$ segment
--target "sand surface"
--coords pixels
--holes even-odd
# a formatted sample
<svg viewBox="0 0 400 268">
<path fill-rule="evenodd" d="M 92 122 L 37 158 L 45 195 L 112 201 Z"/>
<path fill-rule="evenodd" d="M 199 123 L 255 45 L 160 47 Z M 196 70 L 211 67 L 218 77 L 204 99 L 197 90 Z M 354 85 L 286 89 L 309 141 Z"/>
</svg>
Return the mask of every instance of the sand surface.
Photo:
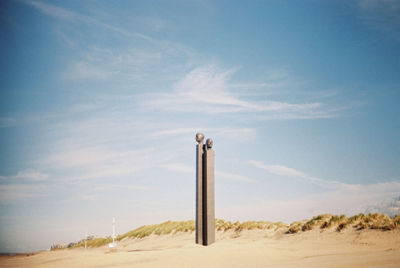
<svg viewBox="0 0 400 268">
<path fill-rule="evenodd" d="M 275 231 L 267 230 L 253 230 L 241 232 L 239 236 L 234 231 L 222 232 L 217 232 L 217 239 L 216 243 L 206 247 L 194 244 L 194 233 L 181 233 L 172 235 L 152 236 L 142 239 L 126 239 L 118 243 L 118 251 L 110 253 L 107 247 L 86 250 L 82 249 L 47 251 L 30 256 L 0 256 L 0 267 L 143 267 L 284 267 L 400 267 L 400 230 L 391 231 L 365 230 L 360 231 L 346 230 L 340 233 L 333 230 L 322 231 L 318 229 L 294 234 L 284 234 L 282 230 Z"/>
</svg>

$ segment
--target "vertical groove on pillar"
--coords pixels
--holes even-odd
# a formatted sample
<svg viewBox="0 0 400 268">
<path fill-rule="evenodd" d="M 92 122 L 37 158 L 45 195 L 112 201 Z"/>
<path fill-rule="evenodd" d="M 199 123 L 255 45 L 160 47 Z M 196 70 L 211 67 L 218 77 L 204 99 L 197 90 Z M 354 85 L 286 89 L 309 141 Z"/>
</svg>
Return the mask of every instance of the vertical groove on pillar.
<svg viewBox="0 0 400 268">
<path fill-rule="evenodd" d="M 203 210 L 202 220 L 203 224 L 203 245 L 207 245 L 207 240 L 208 235 L 207 228 L 207 202 L 207 174 L 206 172 L 207 168 L 206 149 L 207 151 L 206 145 L 203 145 L 203 177 L 202 189 L 203 197 L 202 203 L 203 202 L 202 206 Z"/>
</svg>

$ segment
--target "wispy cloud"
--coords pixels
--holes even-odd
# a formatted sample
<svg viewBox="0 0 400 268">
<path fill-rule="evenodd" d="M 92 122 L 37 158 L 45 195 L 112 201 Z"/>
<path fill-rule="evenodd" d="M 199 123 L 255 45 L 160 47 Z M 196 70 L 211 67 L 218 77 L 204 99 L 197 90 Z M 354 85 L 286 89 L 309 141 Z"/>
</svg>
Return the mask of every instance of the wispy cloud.
<svg viewBox="0 0 400 268">
<path fill-rule="evenodd" d="M 127 29 L 119 25 L 127 24 L 123 18 L 99 18 L 99 14 L 107 14 L 107 12 L 99 12 L 94 15 L 85 15 L 70 9 L 60 6 L 39 1 L 33 1 L 23 0 L 23 2 L 35 8 L 42 13 L 67 23 L 59 25 L 53 29 L 58 36 L 71 48 L 75 50 L 77 56 L 71 57 L 66 69 L 65 78 L 73 80 L 102 80 L 106 81 L 115 78 L 122 83 L 130 83 L 137 80 L 149 82 L 152 76 L 157 71 L 159 79 L 163 78 L 168 79 L 184 70 L 191 60 L 194 54 L 191 50 L 179 43 L 156 38 L 134 30 L 138 28 L 150 23 L 154 27 L 159 28 L 166 24 L 164 20 L 157 18 L 141 18 L 138 26 Z M 103 30 L 118 34 L 115 38 L 125 41 L 121 43 L 130 45 L 120 45 L 118 49 L 101 47 L 100 42 L 90 44 L 81 39 L 79 32 L 70 32 L 72 27 L 66 27 L 71 23 L 76 23 L 91 27 L 93 29 Z M 64 33 L 64 29 L 69 34 Z M 171 61 L 175 63 L 172 66 Z"/>
<path fill-rule="evenodd" d="M 400 215 L 400 196 L 396 196 L 398 197 L 392 199 L 392 200 L 387 201 L 387 200 L 382 201 L 374 205 L 369 206 L 366 210 L 366 213 L 375 213 L 377 212 L 386 214 L 390 216 Z"/>
<path fill-rule="evenodd" d="M 226 139 L 236 140 L 234 141 L 238 142 L 242 142 L 256 139 L 257 131 L 255 128 L 223 128 L 215 131 L 216 135 L 223 137 Z"/>
<path fill-rule="evenodd" d="M 252 183 L 256 182 L 256 180 L 243 175 L 235 174 L 227 172 L 220 171 L 216 171 L 216 175 L 215 176 L 219 177 L 223 177 L 223 178 L 235 181 L 250 183 Z"/>
<path fill-rule="evenodd" d="M 67 174 L 64 177 L 70 181 L 73 180 L 77 181 L 91 179 L 96 179 L 100 178 L 124 176 L 130 174 L 157 166 L 159 160 L 151 159 L 149 154 L 154 151 L 153 147 L 135 150 L 110 150 L 100 146 L 92 147 L 83 148 L 52 154 L 38 162 L 41 165 L 45 166 L 49 165 L 57 170 Z"/>
<path fill-rule="evenodd" d="M 190 166 L 179 163 L 171 163 L 167 164 L 161 165 L 161 167 L 171 171 L 183 173 L 193 173 L 194 175 L 195 170 L 193 166 Z"/>
<path fill-rule="evenodd" d="M 14 175 L 4 176 L 0 176 L 0 201 L 3 202 L 16 200 L 28 198 L 32 198 L 39 197 L 47 195 L 48 188 L 50 187 L 44 183 L 49 179 L 49 175 L 39 171 L 35 170 L 23 170 Z"/>
<path fill-rule="evenodd" d="M 265 170 L 272 174 L 284 177 L 290 177 L 298 179 L 318 185 L 325 188 L 335 189 L 342 188 L 357 188 L 361 185 L 347 184 L 336 181 L 332 181 L 314 177 L 302 172 L 295 169 L 291 168 L 281 165 L 267 165 L 259 161 L 252 161 L 247 162 L 252 166 L 260 168 Z"/>
<path fill-rule="evenodd" d="M 120 190 L 140 190 L 138 191 L 145 190 L 149 190 L 149 187 L 145 186 L 136 185 L 128 184 L 108 184 L 104 183 L 100 184 L 101 183 L 95 183 L 97 184 L 92 184 L 94 193 L 95 192 L 98 192 L 107 191 L 115 189 Z"/>
<path fill-rule="evenodd" d="M 158 46 L 153 47 L 149 46 L 141 48 L 140 47 L 132 48 L 120 48 L 117 50 L 113 50 L 101 48 L 95 46 L 87 48 L 85 52 L 79 51 L 80 58 L 71 62 L 66 70 L 65 77 L 74 80 L 86 79 L 91 80 L 107 80 L 111 78 L 117 78 L 122 82 L 143 80 L 149 76 L 153 72 L 160 69 L 163 65 L 163 61 L 171 55 L 164 51 Z"/>
<path fill-rule="evenodd" d="M 19 171 L 16 175 L 8 176 L 0 176 L 0 179 L 12 181 L 18 180 L 35 181 L 44 181 L 48 179 L 49 177 L 49 175 L 35 170 L 22 170 L 24 171 Z"/>
<path fill-rule="evenodd" d="M 26 171 L 21 171 L 17 173 L 14 177 L 14 178 L 19 179 L 25 179 L 35 181 L 40 181 L 47 180 L 49 177 L 49 175 L 33 170 L 28 170 Z"/>
<path fill-rule="evenodd" d="M 279 175 L 282 176 L 292 176 L 304 178 L 308 178 L 309 176 L 304 173 L 291 168 L 279 165 L 266 165 L 259 161 L 249 161 L 249 165 L 250 164 L 256 167 L 264 169 L 273 174 Z"/>
<path fill-rule="evenodd" d="M 217 136 L 222 136 L 229 139 L 242 140 L 250 140 L 255 138 L 256 134 L 256 129 L 252 128 L 228 128 L 230 127 L 222 128 L 213 128 L 195 127 L 190 128 L 181 128 L 169 129 L 157 131 L 152 133 L 151 136 L 160 137 L 180 135 L 193 135 L 198 132 L 213 132 Z"/>
<path fill-rule="evenodd" d="M 112 71 L 107 68 L 104 68 L 104 66 L 100 66 L 93 64 L 89 62 L 81 61 L 77 62 L 75 62 L 67 72 L 68 76 L 68 78 L 77 79 L 92 79 L 105 80 L 111 77 L 111 76 L 120 73 L 117 71 Z"/>
<path fill-rule="evenodd" d="M 98 202 L 101 200 L 103 201 L 116 195 L 121 196 L 125 194 L 135 192 L 140 193 L 144 191 L 153 191 L 152 187 L 133 183 L 125 184 L 127 183 L 101 183 L 93 181 L 87 180 L 75 180 L 73 181 L 69 181 L 68 185 L 80 190 L 74 198 L 79 198 L 83 200 L 94 201 Z"/>
<path fill-rule="evenodd" d="M 53 17 L 57 19 L 65 20 L 73 22 L 77 22 L 76 21 L 94 25 L 99 26 L 103 28 L 126 36 L 134 36 L 143 39 L 147 40 L 151 40 L 150 37 L 140 33 L 129 31 L 121 27 L 118 27 L 114 25 L 106 23 L 89 16 L 80 14 L 80 13 L 58 6 L 38 1 L 22 1 L 36 8 L 40 11 L 45 14 Z"/>
<path fill-rule="evenodd" d="M 157 131 L 151 134 L 154 136 L 162 136 L 160 137 L 166 136 L 170 136 L 184 134 L 191 134 L 195 133 L 197 129 L 193 127 L 194 128 L 180 128 L 163 130 Z M 202 128 L 200 129 L 203 131 L 207 130 L 208 129 Z"/>
<path fill-rule="evenodd" d="M 4 201 L 2 202 L 18 199 L 32 198 L 36 197 L 45 196 L 47 193 L 48 187 L 42 184 L 2 184 L 4 185 L 0 185 L 0 201 Z"/>
<path fill-rule="evenodd" d="M 269 100 L 246 100 L 232 93 L 232 89 L 236 85 L 231 85 L 229 81 L 232 75 L 236 72 L 236 68 L 221 71 L 212 65 L 195 68 L 174 84 L 172 93 L 160 94 L 157 96 L 152 95 L 150 99 L 145 102 L 145 106 L 149 109 L 159 109 L 172 111 L 189 112 L 200 112 L 212 114 L 219 113 L 253 112 L 254 113 L 275 115 L 276 118 L 283 118 L 287 119 L 294 118 L 317 118 L 333 116 L 327 113 L 323 103 L 318 102 L 304 103 L 292 103 Z"/>
</svg>

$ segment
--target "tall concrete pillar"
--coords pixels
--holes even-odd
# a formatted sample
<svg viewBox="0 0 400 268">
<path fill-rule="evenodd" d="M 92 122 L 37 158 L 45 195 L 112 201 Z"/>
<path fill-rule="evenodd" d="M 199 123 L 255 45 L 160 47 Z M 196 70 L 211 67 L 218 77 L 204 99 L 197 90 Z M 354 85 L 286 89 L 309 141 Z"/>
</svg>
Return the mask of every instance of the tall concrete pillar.
<svg viewBox="0 0 400 268">
<path fill-rule="evenodd" d="M 206 142 L 206 150 L 204 154 L 206 166 L 203 171 L 205 176 L 203 183 L 204 185 L 203 190 L 204 188 L 205 197 L 203 201 L 205 205 L 205 208 L 203 212 L 204 217 L 205 221 L 203 229 L 205 233 L 203 237 L 203 245 L 209 245 L 215 242 L 215 211 L 214 176 L 214 159 L 215 155 L 212 149 L 213 141 L 209 138 Z"/>
<path fill-rule="evenodd" d="M 196 244 L 203 244 L 203 166 L 204 166 L 203 162 L 203 158 L 205 146 L 203 142 L 205 136 L 201 133 L 196 133 L 196 140 L 198 143 L 196 146 Z"/>
<path fill-rule="evenodd" d="M 204 135 L 200 133 L 196 133 L 196 140 L 198 144 L 196 147 L 196 243 L 204 245 L 209 245 L 215 242 L 215 214 L 214 179 L 214 152 L 212 149 L 213 143 L 212 139 L 207 139 L 205 146 L 203 143 Z"/>
</svg>

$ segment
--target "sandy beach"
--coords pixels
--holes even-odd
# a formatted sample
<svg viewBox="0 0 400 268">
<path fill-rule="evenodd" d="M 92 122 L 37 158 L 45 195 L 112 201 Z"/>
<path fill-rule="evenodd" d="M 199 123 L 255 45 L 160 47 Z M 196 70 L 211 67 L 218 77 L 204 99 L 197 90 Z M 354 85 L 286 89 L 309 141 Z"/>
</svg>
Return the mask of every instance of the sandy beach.
<svg viewBox="0 0 400 268">
<path fill-rule="evenodd" d="M 350 229 L 338 232 L 333 229 L 323 231 L 319 229 L 293 234 L 286 234 L 282 228 L 277 230 L 245 230 L 239 234 L 233 231 L 218 231 L 216 243 L 206 247 L 194 244 L 194 232 L 165 235 L 154 235 L 141 239 L 128 238 L 119 242 L 117 252 L 109 252 L 108 247 L 92 248 L 86 250 L 82 248 L 40 252 L 30 256 L 1 256 L 0 261 L 0 267 L 399 267 L 400 259 L 400 230 L 387 231 L 375 230 L 359 230 Z"/>
</svg>

